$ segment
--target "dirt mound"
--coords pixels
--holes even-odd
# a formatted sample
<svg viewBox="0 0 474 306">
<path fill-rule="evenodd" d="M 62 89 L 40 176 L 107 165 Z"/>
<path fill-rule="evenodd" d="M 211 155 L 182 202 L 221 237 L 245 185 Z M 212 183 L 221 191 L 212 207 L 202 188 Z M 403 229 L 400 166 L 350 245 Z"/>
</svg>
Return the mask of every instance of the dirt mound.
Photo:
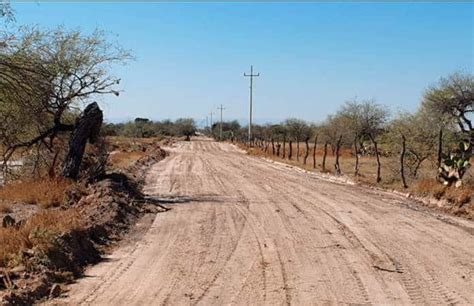
<svg viewBox="0 0 474 306">
<path fill-rule="evenodd" d="M 29 304 L 39 299 L 60 294 L 61 290 L 59 283 L 67 283 L 82 275 L 85 266 L 99 262 L 102 254 L 116 241 L 121 238 L 143 213 L 161 211 L 160 207 L 150 203 L 140 191 L 146 167 L 164 158 L 167 153 L 157 146 L 153 151 L 137 161 L 122 173 L 111 173 L 91 184 L 84 190 L 71 190 L 69 195 L 70 201 L 61 210 L 74 212 L 77 217 L 80 226 L 55 238 L 53 246 L 47 249 L 47 254 L 41 254 L 32 249 L 21 254 L 22 265 L 12 269 L 0 270 L 0 301 L 4 304 Z"/>
</svg>

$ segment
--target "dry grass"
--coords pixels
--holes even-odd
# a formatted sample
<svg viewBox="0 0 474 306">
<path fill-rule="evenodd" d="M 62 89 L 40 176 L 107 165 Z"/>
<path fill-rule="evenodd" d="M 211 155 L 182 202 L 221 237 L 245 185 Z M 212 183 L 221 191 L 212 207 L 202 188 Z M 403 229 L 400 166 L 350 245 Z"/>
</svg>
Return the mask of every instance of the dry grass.
<svg viewBox="0 0 474 306">
<path fill-rule="evenodd" d="M 152 149 L 163 141 L 164 137 L 144 138 L 134 138 L 120 137 L 117 136 L 113 137 L 107 137 L 106 141 L 108 150 L 110 152 L 112 152 L 109 157 L 108 162 L 110 168 L 117 170 L 125 169 L 143 157 L 147 155 L 148 151 Z"/>
<path fill-rule="evenodd" d="M 12 204 L 4 203 L 0 203 L 0 213 L 4 213 L 5 214 L 10 213 L 12 212 L 11 205 Z"/>
<path fill-rule="evenodd" d="M 422 195 L 427 196 L 431 195 L 437 199 L 442 199 L 446 192 L 447 187 L 441 184 L 436 180 L 434 179 L 420 179 L 414 186 L 413 188 L 412 188 L 415 193 Z"/>
<path fill-rule="evenodd" d="M 39 205 L 44 208 L 56 207 L 61 205 L 63 202 L 65 197 L 65 193 L 71 185 L 70 182 L 63 180 L 58 180 L 42 179 L 44 180 L 14 182 L 0 188 L 0 198 L 1 200 L 25 203 Z"/>
<path fill-rule="evenodd" d="M 452 187 L 447 189 L 444 198 L 446 198 L 449 202 L 454 203 L 461 206 L 465 204 L 470 203 L 474 192 L 472 186 L 464 186 L 460 188 L 454 188 Z"/>
<path fill-rule="evenodd" d="M 147 146 L 159 143 L 163 141 L 164 137 L 142 138 L 133 138 L 117 136 L 110 136 L 106 138 L 107 149 L 111 152 L 116 150 L 121 151 L 139 151 L 144 147 L 142 146 Z"/>
<path fill-rule="evenodd" d="M 59 236 L 72 230 L 79 228 L 78 217 L 76 212 L 70 210 L 66 211 L 54 210 L 46 210 L 35 215 L 26 221 L 26 223 L 19 228 L 12 227 L 0 228 L 0 267 L 12 267 L 21 264 L 25 264 L 23 258 L 23 253 L 28 250 L 37 255 L 47 255 L 53 248 L 58 247 L 56 243 Z"/>
<path fill-rule="evenodd" d="M 140 151 L 134 151 L 132 152 L 116 152 L 113 154 L 109 156 L 109 160 L 108 161 L 111 167 L 115 169 L 122 169 L 126 168 L 146 155 L 146 152 Z"/>
</svg>

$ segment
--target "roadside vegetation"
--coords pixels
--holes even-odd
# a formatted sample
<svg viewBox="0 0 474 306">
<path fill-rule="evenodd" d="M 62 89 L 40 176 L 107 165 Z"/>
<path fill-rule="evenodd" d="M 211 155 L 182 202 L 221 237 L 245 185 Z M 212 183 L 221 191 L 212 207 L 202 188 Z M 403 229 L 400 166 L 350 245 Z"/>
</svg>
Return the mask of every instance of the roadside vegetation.
<svg viewBox="0 0 474 306">
<path fill-rule="evenodd" d="M 52 29 L 16 25 L 13 12 L 7 2 L 0 3 L 0 304 L 31 304 L 41 298 L 60 295 L 62 283 L 69 282 L 80 275 L 86 265 L 97 262 L 102 254 L 132 226 L 139 217 L 148 212 L 158 212 L 163 209 L 140 192 L 146 168 L 166 156 L 160 145 L 170 141 L 167 136 L 181 135 L 187 137 L 194 134 L 194 120 L 184 119 L 171 123 L 169 133 L 147 120 L 138 118 L 134 123 L 116 126 L 104 124 L 102 111 L 95 99 L 104 95 L 118 96 L 120 92 L 120 78 L 109 73 L 112 66 L 125 64 L 133 58 L 130 52 L 111 40 L 103 31 L 97 30 L 91 33 L 59 27 Z"/>
<path fill-rule="evenodd" d="M 11 202 L 19 202 L 34 205 L 38 205 L 44 208 L 60 207 L 64 202 L 65 195 L 70 187 L 72 183 L 66 180 L 56 179 L 45 179 L 43 180 L 21 180 L 12 182 L 4 187 L 0 189 L 0 200 Z"/>
<path fill-rule="evenodd" d="M 347 176 L 361 183 L 408 192 L 420 196 L 428 196 L 449 201 L 448 205 L 444 205 L 443 209 L 472 218 L 474 214 L 473 196 L 474 188 L 474 179 L 471 167 L 474 142 L 473 116 L 474 112 L 474 76 L 470 74 L 454 73 L 426 90 L 418 110 L 414 113 L 403 113 L 391 114 L 385 106 L 373 100 L 354 100 L 346 102 L 337 113 L 330 115 L 321 123 L 310 123 L 293 117 L 279 124 L 257 125 L 253 126 L 252 143 L 247 142 L 247 127 L 242 127 L 236 122 L 227 122 L 223 124 L 223 140 L 237 141 L 251 154 L 263 156 L 304 168 L 308 170 Z M 218 140 L 220 125 L 216 124 L 206 132 Z"/>
</svg>

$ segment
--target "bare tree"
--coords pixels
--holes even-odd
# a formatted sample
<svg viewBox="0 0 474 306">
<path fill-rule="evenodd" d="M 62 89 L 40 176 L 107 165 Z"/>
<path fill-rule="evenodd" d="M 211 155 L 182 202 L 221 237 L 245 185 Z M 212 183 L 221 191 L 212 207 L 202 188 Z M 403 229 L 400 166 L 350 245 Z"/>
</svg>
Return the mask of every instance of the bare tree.
<svg viewBox="0 0 474 306">
<path fill-rule="evenodd" d="M 299 161 L 300 151 L 300 143 L 301 141 L 306 139 L 310 134 L 310 129 L 308 125 L 305 121 L 293 118 L 292 118 L 285 120 L 285 123 L 288 129 L 290 137 L 291 137 L 295 140 L 296 144 L 296 160 Z"/>
<path fill-rule="evenodd" d="M 313 153 L 313 169 L 316 169 L 316 157 L 317 147 L 318 139 L 318 135 L 317 132 L 314 138 Z"/>
<path fill-rule="evenodd" d="M 308 156 L 309 156 L 309 137 L 306 137 L 305 140 L 305 152 L 303 162 L 304 165 L 306 165 Z"/>
<path fill-rule="evenodd" d="M 472 115 L 474 112 L 474 76 L 470 74 L 454 73 L 446 78 L 442 78 L 437 85 L 428 89 L 424 95 L 423 106 L 430 110 L 433 116 L 446 117 L 454 121 L 458 126 L 465 139 L 471 144 L 471 148 L 474 147 L 474 129 L 472 121 Z"/>
<path fill-rule="evenodd" d="M 280 156 L 280 151 L 281 147 L 280 142 L 281 140 L 283 143 L 283 155 L 282 157 L 284 160 L 285 156 L 285 151 L 287 130 L 285 126 L 284 125 L 276 124 L 278 125 L 273 125 L 271 128 L 271 133 L 273 140 L 277 140 L 276 153 L 277 156 Z"/>
<path fill-rule="evenodd" d="M 44 32 L 34 28 L 24 30 L 16 35 L 15 39 L 8 42 L 8 45 L 0 50 L 0 120 L 0 133 L 3 150 L 2 154 L 4 165 L 18 150 L 24 151 L 34 147 L 39 152 L 43 150 L 52 152 L 57 144 L 55 140 L 62 134 L 73 130 L 75 120 L 82 105 L 99 95 L 113 94 L 118 95 L 117 86 L 119 79 L 110 75 L 109 69 L 112 64 L 123 63 L 131 58 L 129 53 L 116 44 L 108 42 L 102 32 L 98 31 L 88 36 L 78 31 L 67 31 L 61 28 Z M 21 121 L 21 129 L 16 128 Z"/>
<path fill-rule="evenodd" d="M 374 145 L 374 149 L 377 163 L 377 174 L 376 181 L 379 182 L 382 180 L 381 175 L 381 167 L 380 156 L 377 139 L 379 135 L 383 132 L 384 124 L 385 126 L 388 116 L 388 112 L 385 107 L 375 103 L 372 99 L 368 101 L 364 101 L 359 104 L 361 115 L 362 115 L 360 128 L 363 135 L 369 138 L 373 145 Z"/>
<path fill-rule="evenodd" d="M 359 163 L 359 154 L 358 143 L 361 143 L 364 135 L 363 134 L 362 125 L 363 127 L 363 118 L 362 109 L 357 101 L 348 101 L 342 108 L 340 112 L 340 116 L 344 119 L 344 129 L 347 131 L 345 135 L 349 138 L 352 138 L 352 142 L 354 150 L 355 163 L 354 168 L 354 175 L 358 177 L 360 168 Z M 350 143 L 350 141 L 348 138 L 348 142 Z"/>
<path fill-rule="evenodd" d="M 342 173 L 339 161 L 340 153 L 341 146 L 345 143 L 345 139 L 347 135 L 347 120 L 340 112 L 335 115 L 330 115 L 326 121 L 323 125 L 322 129 L 323 135 L 325 139 L 325 151 L 323 159 L 325 163 L 327 151 L 327 146 L 330 144 L 333 149 L 335 160 L 334 167 L 337 175 Z"/>
<path fill-rule="evenodd" d="M 342 173 L 341 170 L 339 160 L 340 154 L 340 150 L 343 137 L 344 136 L 340 135 L 336 143 L 336 151 L 335 168 L 336 174 L 340 175 Z"/>
<path fill-rule="evenodd" d="M 288 160 L 291 160 L 292 158 L 292 140 L 289 140 L 289 147 L 288 156 Z"/>
<path fill-rule="evenodd" d="M 405 149 L 404 158 L 407 162 L 406 164 L 411 171 L 411 176 L 416 178 L 419 170 L 423 162 L 434 156 L 438 143 L 438 133 L 434 119 L 431 115 L 422 109 L 413 114 L 401 113 L 390 123 L 384 136 L 387 140 L 385 142 L 389 148 L 395 151 L 397 146 L 393 139 L 402 139 Z"/>
<path fill-rule="evenodd" d="M 327 153 L 328 141 L 325 141 L 324 144 L 324 148 L 322 162 L 322 171 L 325 172 L 326 170 L 326 161 Z"/>
<path fill-rule="evenodd" d="M 318 129 L 319 131 L 318 136 L 324 144 L 323 147 L 323 154 L 321 166 L 323 172 L 327 171 L 326 166 L 326 162 L 328 150 L 329 145 L 333 139 L 334 135 L 334 131 L 331 126 L 330 123 L 331 115 L 330 118 L 320 125 Z"/>
<path fill-rule="evenodd" d="M 406 150 L 406 138 L 402 133 L 401 138 L 402 142 L 400 154 L 400 173 L 403 185 L 404 188 L 408 188 L 408 187 L 405 176 L 404 167 L 404 161 Z"/>
</svg>

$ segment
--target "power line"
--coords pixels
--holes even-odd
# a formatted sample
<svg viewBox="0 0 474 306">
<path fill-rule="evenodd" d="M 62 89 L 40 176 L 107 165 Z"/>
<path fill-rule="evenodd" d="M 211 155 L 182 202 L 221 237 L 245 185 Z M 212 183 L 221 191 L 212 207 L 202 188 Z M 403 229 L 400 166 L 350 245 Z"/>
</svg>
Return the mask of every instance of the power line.
<svg viewBox="0 0 474 306">
<path fill-rule="evenodd" d="M 219 140 L 222 140 L 222 133 L 223 117 L 223 110 L 225 110 L 225 107 L 224 109 L 222 104 L 216 109 L 220 110 L 220 133 Z"/>
<path fill-rule="evenodd" d="M 249 119 L 248 134 L 248 138 L 249 146 L 250 146 L 252 138 L 252 113 L 253 109 L 252 105 L 253 101 L 252 102 L 253 96 L 253 78 L 255 77 L 259 77 L 260 75 L 259 73 L 255 74 L 253 72 L 253 67 L 251 64 L 250 73 L 251 74 L 248 74 L 244 73 L 244 77 L 250 77 L 250 89 L 249 108 Z"/>
</svg>

